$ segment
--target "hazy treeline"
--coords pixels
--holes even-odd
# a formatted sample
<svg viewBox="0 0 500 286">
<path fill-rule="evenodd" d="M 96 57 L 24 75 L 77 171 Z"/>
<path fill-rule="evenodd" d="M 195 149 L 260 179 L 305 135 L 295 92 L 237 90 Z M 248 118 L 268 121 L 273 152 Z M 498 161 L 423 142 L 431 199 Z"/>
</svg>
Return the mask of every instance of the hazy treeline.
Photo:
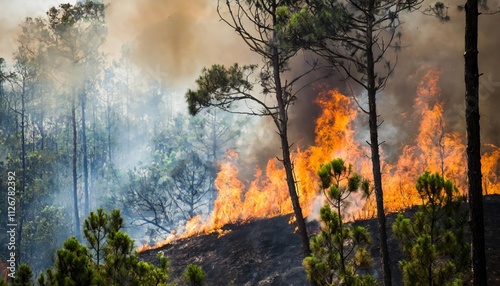
<svg viewBox="0 0 500 286">
<path fill-rule="evenodd" d="M 40 271 L 51 265 L 54 253 L 67 238 L 74 235 L 81 238 L 80 220 L 99 207 L 107 209 L 121 208 L 128 223 L 128 232 L 152 240 L 164 237 L 177 227 L 178 223 L 195 215 L 209 212 L 214 195 L 213 183 L 217 169 L 217 161 L 226 150 L 237 145 L 237 136 L 242 128 L 242 123 L 228 118 L 230 115 L 214 110 L 208 110 L 196 118 L 189 117 L 173 95 L 171 89 L 153 71 L 141 69 L 132 62 L 130 54 L 134 52 L 133 44 L 122 47 L 120 56 L 114 58 L 102 52 L 101 48 L 107 37 L 106 5 L 89 2 L 51 8 L 44 17 L 27 19 L 22 23 L 13 62 L 0 61 L 0 173 L 16 172 L 16 182 L 17 256 L 19 262 L 29 263 L 35 271 Z M 5 232 L 7 206 L 3 198 L 0 202 L 0 231 Z M 7 189 L 7 179 L 3 174 L 0 178 L 1 189 Z M 7 249 L 0 249 L 0 261 L 6 261 Z M 2 246 L 6 238 L 2 235 Z"/>
</svg>

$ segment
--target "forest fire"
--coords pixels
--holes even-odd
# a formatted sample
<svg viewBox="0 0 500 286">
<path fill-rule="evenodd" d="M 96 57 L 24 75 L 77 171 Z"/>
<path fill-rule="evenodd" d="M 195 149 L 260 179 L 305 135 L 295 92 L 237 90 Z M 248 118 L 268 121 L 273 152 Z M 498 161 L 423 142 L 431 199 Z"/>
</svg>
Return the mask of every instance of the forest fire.
<svg viewBox="0 0 500 286">
<path fill-rule="evenodd" d="M 443 117 L 443 102 L 439 85 L 439 79 L 442 72 L 439 68 L 427 68 L 420 80 L 416 91 L 417 95 L 411 113 L 401 115 L 403 120 L 418 122 L 418 132 L 410 142 L 401 148 L 401 153 L 395 162 L 382 161 L 384 196 L 386 212 L 394 212 L 421 203 L 414 186 L 417 179 L 424 171 L 439 172 L 456 184 L 463 195 L 466 195 L 466 157 L 464 141 L 464 135 L 456 132 L 446 132 L 446 123 Z M 353 100 L 335 90 L 320 92 L 316 102 L 322 110 L 316 122 L 315 132 L 316 136 L 314 145 L 304 150 L 298 148 L 293 155 L 294 167 L 301 204 L 305 216 L 312 215 L 314 203 L 320 194 L 316 172 L 321 163 L 325 163 L 334 158 L 340 157 L 354 166 L 354 170 L 368 179 L 372 179 L 371 170 L 370 154 L 367 144 L 358 141 L 355 131 L 365 126 L 356 126 L 356 118 L 361 115 Z M 230 151 L 221 165 L 215 183 L 218 193 L 212 214 L 207 218 L 195 217 L 187 223 L 183 234 L 162 242 L 152 247 L 145 245 L 139 248 L 138 252 L 154 248 L 160 247 L 174 240 L 202 233 L 210 233 L 229 223 L 237 223 L 259 218 L 272 217 L 293 212 L 286 185 L 284 171 L 276 157 L 268 161 L 265 172 L 256 167 L 254 179 L 245 186 L 245 182 L 238 179 L 237 154 Z M 486 194 L 500 194 L 500 181 L 497 173 L 500 149 L 496 146 L 489 144 L 483 146 L 483 155 L 482 162 L 484 190 Z M 369 218 L 375 216 L 376 210 L 373 196 L 366 200 L 354 196 L 348 219 Z"/>
</svg>

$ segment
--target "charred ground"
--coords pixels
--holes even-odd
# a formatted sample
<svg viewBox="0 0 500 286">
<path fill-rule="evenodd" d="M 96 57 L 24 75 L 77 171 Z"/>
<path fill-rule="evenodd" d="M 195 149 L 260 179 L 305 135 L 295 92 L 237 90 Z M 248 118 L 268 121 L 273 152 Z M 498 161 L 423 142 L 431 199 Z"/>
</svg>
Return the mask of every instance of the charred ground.
<svg viewBox="0 0 500 286">
<path fill-rule="evenodd" d="M 219 232 L 178 240 L 159 249 L 147 251 L 139 254 L 140 259 L 155 263 L 158 250 L 163 252 L 170 258 L 171 276 L 177 285 L 183 271 L 188 264 L 193 263 L 201 266 L 205 272 L 207 285 L 308 285 L 307 279 L 302 266 L 302 256 L 299 236 L 294 233 L 294 225 L 289 224 L 290 216 L 281 216 L 268 219 L 256 220 L 248 223 L 227 225 Z M 500 195 L 485 196 L 485 214 L 486 244 L 488 267 L 488 276 L 490 285 L 500 285 L 500 215 Z M 393 280 L 395 285 L 402 285 L 401 275 L 397 267 L 397 261 L 403 258 L 397 241 L 393 237 L 389 227 L 389 247 L 391 252 Z M 377 224 L 375 219 L 358 221 L 355 224 L 368 225 L 373 239 L 371 252 L 375 260 L 374 270 L 380 269 L 378 257 Z M 389 214 L 387 220 L 390 227 L 394 221 L 396 214 Z M 308 225 L 313 232 L 318 231 L 318 224 L 313 222 Z M 378 278 L 378 272 L 371 273 Z M 415 208 L 406 212 L 414 212 Z"/>
</svg>

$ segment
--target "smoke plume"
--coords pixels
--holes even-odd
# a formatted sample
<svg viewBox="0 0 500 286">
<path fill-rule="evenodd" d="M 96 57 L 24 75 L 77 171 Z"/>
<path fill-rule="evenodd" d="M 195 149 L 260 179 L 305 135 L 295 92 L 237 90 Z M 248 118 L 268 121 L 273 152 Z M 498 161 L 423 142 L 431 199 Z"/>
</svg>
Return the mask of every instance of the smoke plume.
<svg viewBox="0 0 500 286">
<path fill-rule="evenodd" d="M 231 64 L 235 62 L 246 63 L 255 61 L 255 57 L 238 39 L 230 28 L 220 21 L 216 11 L 216 2 L 205 0 L 184 1 L 180 0 L 164 1 L 154 0 L 138 1 L 128 0 L 122 1 L 112 0 L 107 13 L 109 30 L 109 37 L 108 42 L 111 49 L 116 51 L 123 43 L 130 43 L 133 47 L 132 56 L 136 64 L 156 73 L 171 85 L 192 84 L 202 68 L 216 63 Z"/>
</svg>

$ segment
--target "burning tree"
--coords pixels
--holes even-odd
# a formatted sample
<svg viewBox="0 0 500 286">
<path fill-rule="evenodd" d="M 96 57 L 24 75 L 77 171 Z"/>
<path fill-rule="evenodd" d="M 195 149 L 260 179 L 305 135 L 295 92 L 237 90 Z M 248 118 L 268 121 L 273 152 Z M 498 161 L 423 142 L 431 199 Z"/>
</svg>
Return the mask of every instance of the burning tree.
<svg viewBox="0 0 500 286">
<path fill-rule="evenodd" d="M 320 234 L 311 239 L 312 254 L 303 261 L 309 279 L 320 285 L 376 285 L 375 279 L 367 274 L 360 276 L 359 272 L 368 268 L 371 264 L 372 260 L 366 246 L 370 243 L 370 236 L 367 228 L 360 226 L 353 226 L 344 222 L 344 214 L 349 206 L 349 200 L 351 193 L 361 190 L 364 196 L 369 196 L 369 182 L 352 170 L 352 165 L 346 166 L 342 159 L 336 159 L 320 167 L 318 174 L 321 180 L 321 185 L 328 203 L 320 210 L 321 220 L 325 224 Z"/>
<path fill-rule="evenodd" d="M 282 156 L 281 161 L 285 170 L 287 184 L 305 256 L 310 255 L 309 241 L 297 191 L 290 151 L 290 145 L 288 137 L 288 109 L 296 101 L 297 93 L 301 89 L 292 90 L 293 85 L 314 69 L 314 65 L 309 70 L 290 80 L 283 80 L 288 70 L 288 62 L 299 50 L 288 46 L 279 35 L 280 31 L 279 14 L 286 5 L 290 5 L 290 1 L 271 0 L 273 1 L 256 0 L 254 1 L 219 1 L 217 8 L 218 13 L 221 19 L 236 32 L 253 51 L 262 57 L 264 64 L 259 73 L 258 82 L 262 88 L 262 94 L 253 91 L 254 84 L 251 80 L 251 76 L 258 67 L 254 65 L 242 66 L 235 64 L 228 68 L 222 65 L 213 65 L 212 67 L 203 69 L 202 74 L 197 80 L 197 89 L 187 91 L 186 98 L 189 105 L 189 112 L 193 115 L 197 114 L 201 109 L 211 106 L 216 106 L 227 111 L 246 115 L 270 117 L 274 123 L 281 142 Z M 234 102 L 245 102 L 249 109 L 231 109 Z M 223 6 L 227 13 L 223 13 Z"/>
</svg>

